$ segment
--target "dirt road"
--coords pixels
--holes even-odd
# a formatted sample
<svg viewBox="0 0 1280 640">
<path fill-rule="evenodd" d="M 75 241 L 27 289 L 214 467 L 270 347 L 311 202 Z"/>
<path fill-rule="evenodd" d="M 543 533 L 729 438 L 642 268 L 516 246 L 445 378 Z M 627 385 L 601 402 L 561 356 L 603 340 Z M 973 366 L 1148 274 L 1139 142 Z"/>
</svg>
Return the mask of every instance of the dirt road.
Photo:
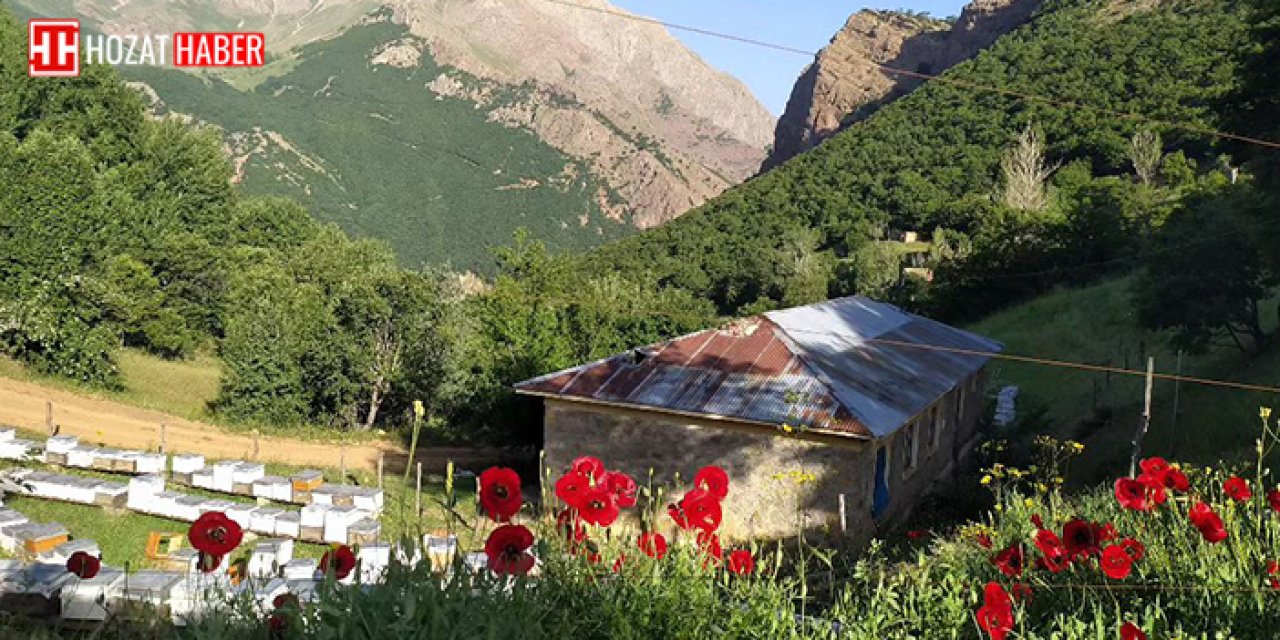
<svg viewBox="0 0 1280 640">
<path fill-rule="evenodd" d="M 53 419 L 61 434 L 78 436 L 85 443 L 131 449 L 154 450 L 160 443 L 160 423 L 165 423 L 167 448 L 170 453 L 198 453 L 213 459 L 249 459 L 253 458 L 254 440 L 251 435 L 233 432 L 217 426 L 185 419 L 108 400 L 98 399 L 22 381 L 0 378 L 0 423 L 43 431 L 45 427 L 46 400 L 54 403 Z M 258 460 L 302 466 L 339 467 L 341 454 L 339 445 L 263 436 L 259 440 Z M 402 458 L 405 451 L 389 444 L 350 444 L 345 447 L 345 463 L 349 469 L 376 469 L 379 452 L 384 451 L 389 458 Z"/>
</svg>

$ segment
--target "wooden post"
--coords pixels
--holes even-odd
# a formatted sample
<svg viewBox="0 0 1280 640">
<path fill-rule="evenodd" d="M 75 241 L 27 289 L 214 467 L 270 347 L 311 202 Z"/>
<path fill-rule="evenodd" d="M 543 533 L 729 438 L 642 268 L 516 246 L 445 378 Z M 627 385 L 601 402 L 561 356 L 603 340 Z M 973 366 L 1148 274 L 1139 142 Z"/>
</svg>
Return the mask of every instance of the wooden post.
<svg viewBox="0 0 1280 640">
<path fill-rule="evenodd" d="M 167 454 L 167 424 L 161 421 L 159 429 L 159 452 L 163 454 Z"/>
<path fill-rule="evenodd" d="M 347 475 L 346 473 L 345 450 L 345 443 L 340 445 L 340 480 L 341 484 L 345 484 Z"/>
<path fill-rule="evenodd" d="M 846 501 L 846 497 L 844 493 L 838 494 L 840 527 L 841 535 L 843 536 L 847 535 L 847 522 Z"/>
<path fill-rule="evenodd" d="M 377 466 L 377 475 L 378 487 L 381 491 L 384 487 L 383 475 L 385 452 L 379 451 Z"/>
<path fill-rule="evenodd" d="M 421 518 L 421 499 L 422 477 L 422 464 L 420 461 L 416 463 L 416 475 L 415 498 L 415 518 Z"/>
<path fill-rule="evenodd" d="M 1172 412 L 1170 439 L 1172 444 L 1169 453 L 1170 459 L 1176 459 L 1176 454 L 1178 442 L 1177 433 L 1177 425 L 1179 416 L 1180 386 L 1184 351 L 1180 348 L 1177 354 L 1174 393 Z"/>
<path fill-rule="evenodd" d="M 1154 375 L 1154 357 L 1149 357 L 1147 364 L 1146 381 L 1144 399 L 1144 408 L 1138 429 L 1134 436 L 1130 472 L 1130 476 L 1136 475 L 1138 460 L 1141 454 L 1141 444 L 1150 422 L 1152 394 Z"/>
<path fill-rule="evenodd" d="M 260 434 L 259 430 L 255 429 L 253 431 L 253 459 L 255 462 L 259 460 L 260 448 Z"/>
<path fill-rule="evenodd" d="M 46 403 L 45 422 L 47 431 L 50 436 L 54 436 L 53 406 L 52 400 L 47 400 Z"/>
</svg>

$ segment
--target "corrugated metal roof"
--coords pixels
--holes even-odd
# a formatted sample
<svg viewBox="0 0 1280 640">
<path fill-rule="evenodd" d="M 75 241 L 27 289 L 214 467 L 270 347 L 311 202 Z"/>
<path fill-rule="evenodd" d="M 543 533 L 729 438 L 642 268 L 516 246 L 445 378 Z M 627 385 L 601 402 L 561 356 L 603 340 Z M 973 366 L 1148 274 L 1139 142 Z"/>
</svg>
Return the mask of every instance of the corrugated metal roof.
<svg viewBox="0 0 1280 640">
<path fill-rule="evenodd" d="M 876 339 L 989 352 L 1000 351 L 1000 343 L 858 296 L 756 316 L 516 384 L 517 392 L 636 405 L 640 407 L 709 415 L 772 424 L 788 424 L 860 437 L 885 437 L 980 368 L 988 357 L 878 343 Z"/>
</svg>

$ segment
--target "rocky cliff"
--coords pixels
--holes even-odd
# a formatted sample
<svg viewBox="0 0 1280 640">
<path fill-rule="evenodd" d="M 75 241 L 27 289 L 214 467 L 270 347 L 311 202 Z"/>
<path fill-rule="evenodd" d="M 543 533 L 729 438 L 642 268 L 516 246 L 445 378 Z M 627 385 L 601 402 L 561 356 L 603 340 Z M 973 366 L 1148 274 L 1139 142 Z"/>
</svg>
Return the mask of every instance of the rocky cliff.
<svg viewBox="0 0 1280 640">
<path fill-rule="evenodd" d="M 776 126 L 773 151 L 762 166 L 766 171 L 811 148 L 848 125 L 868 116 L 880 106 L 902 95 L 921 83 L 917 77 L 884 71 L 879 65 L 914 72 L 937 74 L 989 47 L 999 36 L 1028 21 L 1042 0 L 976 0 L 964 8 L 954 24 L 921 16 L 896 12 L 863 10 L 853 15 L 798 79 L 783 115 Z"/>
</svg>

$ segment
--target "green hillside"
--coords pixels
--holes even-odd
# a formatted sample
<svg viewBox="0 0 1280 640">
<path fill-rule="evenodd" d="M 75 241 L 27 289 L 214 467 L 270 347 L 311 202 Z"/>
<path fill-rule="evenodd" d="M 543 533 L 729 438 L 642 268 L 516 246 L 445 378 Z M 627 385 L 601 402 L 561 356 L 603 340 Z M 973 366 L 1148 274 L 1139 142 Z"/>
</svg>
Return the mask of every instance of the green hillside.
<svg viewBox="0 0 1280 640">
<path fill-rule="evenodd" d="M 1133 255 L 1135 242 L 1160 214 L 1160 204 L 1178 197 L 1179 176 L 1159 183 L 1148 200 L 1133 184 L 1127 150 L 1132 136 L 1145 126 L 1138 120 L 1013 97 L 953 83 L 931 82 L 807 153 L 727 193 L 670 224 L 599 249 L 587 262 L 591 269 L 648 270 L 662 281 L 713 299 L 726 314 L 865 290 L 868 242 L 886 238 L 894 231 L 947 229 L 957 240 L 950 252 L 966 254 L 965 268 L 941 269 L 934 289 L 954 294 L 937 304 L 941 316 L 971 318 L 1062 279 L 1048 276 L 1038 282 L 990 280 L 991 274 L 1062 269 Z M 1143 3 L 1120 0 L 1050 0 L 1028 24 L 999 39 L 990 49 L 946 72 L 945 78 L 1203 127 L 1216 123 L 1213 104 L 1234 85 L 1235 59 L 1246 36 L 1243 4 L 1219 0 Z M 1042 132 L 1048 165 L 1061 163 L 1048 209 L 1031 214 L 1011 210 L 1000 201 L 1002 156 L 1027 126 Z M 1165 164 L 1173 174 L 1212 168 L 1217 157 L 1208 137 L 1155 126 L 1173 160 Z"/>
<path fill-rule="evenodd" d="M 454 268 L 490 270 L 493 261 L 487 247 L 508 243 L 514 230 L 522 226 L 557 249 L 581 249 L 621 235 L 628 226 L 603 217 L 595 200 L 598 186 L 585 165 L 542 143 L 534 134 L 487 121 L 487 111 L 463 100 L 437 97 L 425 85 L 444 73 L 463 83 L 479 82 L 457 71 L 437 66 L 425 51 L 418 65 L 406 68 L 372 64 L 371 58 L 382 45 L 408 38 L 406 27 L 383 22 L 354 27 L 341 36 L 302 47 L 295 58 L 279 61 L 261 82 L 245 93 L 221 80 L 166 69 L 144 68 L 121 69 L 127 80 L 146 82 L 159 94 L 167 111 L 188 114 L 222 127 L 233 143 L 233 157 L 256 147 L 243 169 L 243 188 L 248 193 L 287 196 L 307 206 L 321 221 L 334 222 L 353 235 L 387 240 L 405 264 L 450 263 Z"/>
</svg>

